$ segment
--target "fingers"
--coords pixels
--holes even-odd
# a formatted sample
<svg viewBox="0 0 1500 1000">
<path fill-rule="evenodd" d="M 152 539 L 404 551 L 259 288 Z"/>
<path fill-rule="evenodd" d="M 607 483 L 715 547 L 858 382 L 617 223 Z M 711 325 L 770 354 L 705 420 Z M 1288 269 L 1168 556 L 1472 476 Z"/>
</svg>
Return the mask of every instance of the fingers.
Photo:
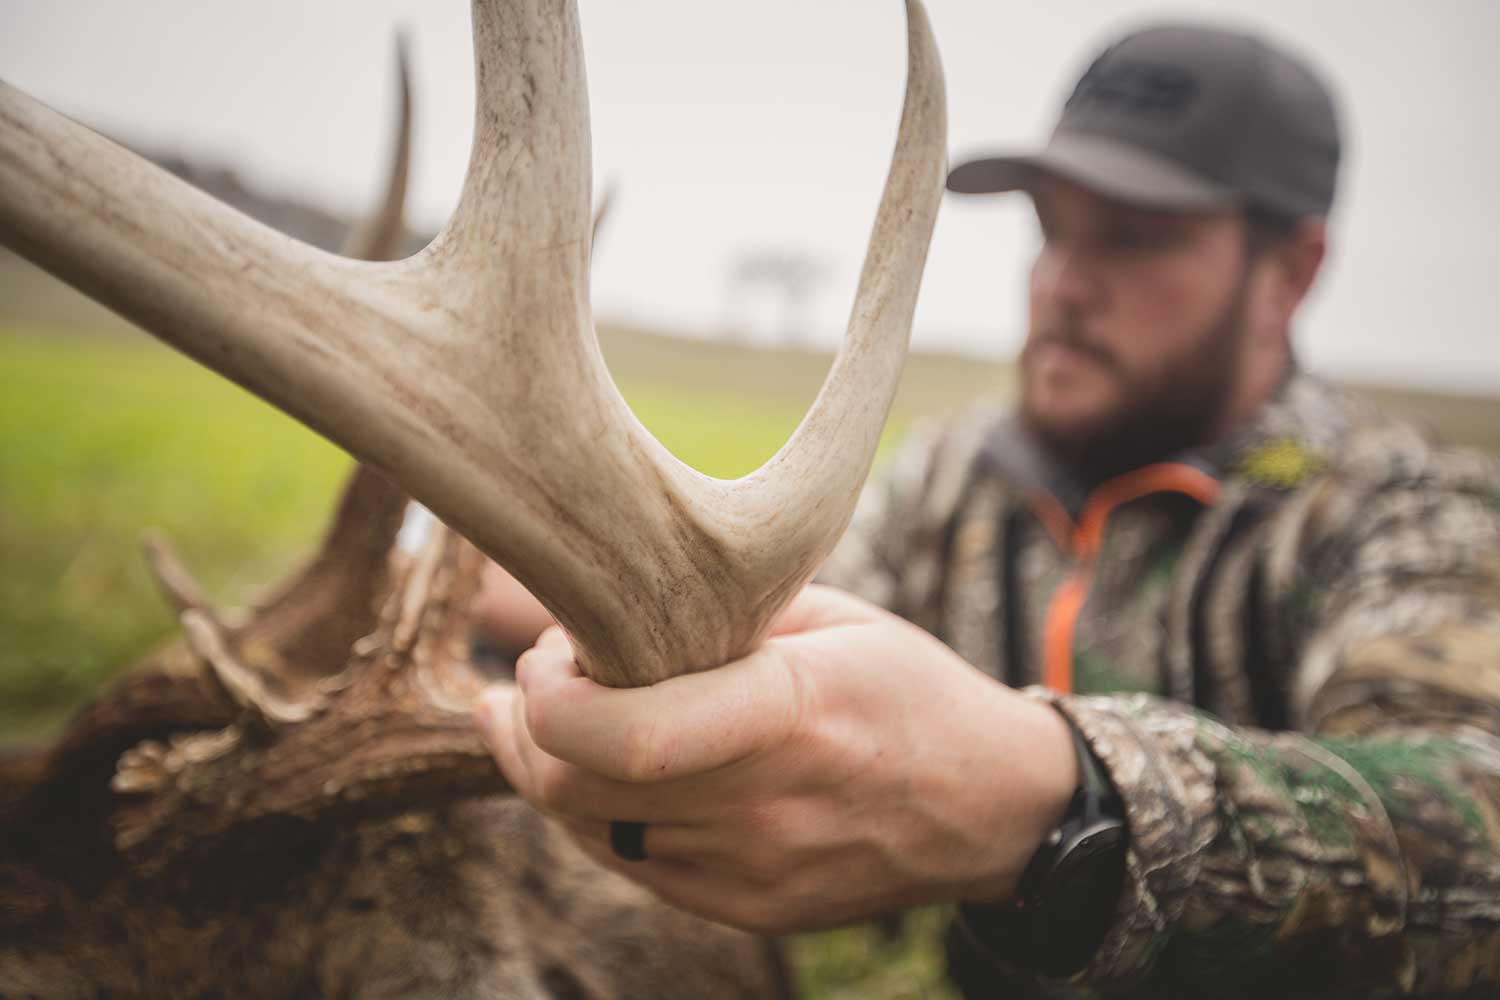
<svg viewBox="0 0 1500 1000">
<path fill-rule="evenodd" d="M 517 682 L 524 696 L 525 730 L 542 752 L 615 780 L 635 783 L 665 781 L 718 768 L 786 740 L 808 710 L 808 689 L 774 643 L 738 661 L 710 671 L 677 677 L 644 689 L 607 689 L 582 676 L 565 633 L 556 628 L 547 630 L 517 664 Z M 786 634 L 877 620 L 884 613 L 849 594 L 827 587 L 807 587 L 776 624 L 777 633 Z"/>
<path fill-rule="evenodd" d="M 681 864 L 693 863 L 692 857 L 681 849 L 681 834 L 689 828 L 678 824 L 656 823 L 646 823 L 642 843 L 644 853 L 648 860 Z M 578 842 L 588 844 L 593 850 L 614 853 L 610 843 L 610 833 L 611 821 L 607 820 L 558 817 L 559 821 Z"/>
<path fill-rule="evenodd" d="M 733 830 L 724 830 L 724 809 L 704 812 L 705 795 L 685 782 L 630 784 L 605 779 L 546 755 L 525 737 L 520 711 L 521 697 L 512 689 L 497 687 L 486 693 L 476 714 L 483 735 L 516 793 L 555 818 L 579 839 L 586 840 L 608 852 L 610 821 L 639 821 L 647 825 L 647 855 L 657 860 L 692 862 L 733 860 L 735 852 L 724 848 L 725 840 L 734 841 Z"/>
<path fill-rule="evenodd" d="M 715 769 L 787 740 L 807 709 L 803 685 L 778 651 L 767 646 L 744 659 L 715 670 L 674 678 L 646 688 L 612 690 L 581 676 L 572 655 L 552 644 L 531 649 L 517 665 L 517 683 L 524 699 L 525 732 L 542 752 L 610 779 L 635 783 L 667 781 Z"/>
<path fill-rule="evenodd" d="M 764 833 L 740 824 L 728 825 L 721 822 L 701 823 L 645 823 L 644 852 L 649 859 L 694 867 L 754 886 L 773 886 L 787 879 L 801 864 L 801 852 L 783 850 L 770 843 Z M 559 817 L 559 821 L 577 840 L 589 842 L 599 850 L 610 851 L 610 820 Z"/>
<path fill-rule="evenodd" d="M 618 820 L 648 824 L 648 855 L 657 859 L 704 864 L 753 879 L 778 875 L 786 853 L 773 848 L 771 831 L 753 823 L 753 817 L 722 805 L 726 798 L 734 801 L 738 792 L 722 773 L 699 779 L 640 784 L 612 781 L 548 756 L 526 738 L 518 710 L 520 697 L 499 689 L 486 697 L 487 707 L 479 713 L 481 727 L 514 791 L 580 836 L 608 846 L 610 822 Z M 705 780 L 715 785 L 705 789 Z"/>
<path fill-rule="evenodd" d="M 525 718 L 524 699 L 514 687 L 495 686 L 483 695 L 476 710 L 476 724 L 515 792 L 543 811 L 562 819 L 595 821 L 628 820 L 652 823 L 697 823 L 724 809 L 713 804 L 734 793 L 733 781 L 722 772 L 654 782 L 628 782 L 597 774 L 548 754 L 532 740 Z M 714 781 L 713 795 L 707 794 L 705 782 Z"/>
<path fill-rule="evenodd" d="M 477 701 L 474 712 L 475 723 L 501 770 L 517 794 L 526 796 L 525 789 L 531 786 L 529 771 L 514 738 L 515 725 L 513 720 L 515 704 L 518 700 L 513 686 L 495 685 L 483 692 Z"/>
<path fill-rule="evenodd" d="M 476 717 L 480 730 L 515 792 L 544 811 L 562 819 L 595 821 L 630 820 L 653 823 L 690 823 L 703 821 L 711 807 L 700 781 L 694 778 L 660 782 L 630 783 L 601 776 L 547 754 L 532 741 L 526 728 L 522 697 L 501 688 L 485 695 Z"/>
<path fill-rule="evenodd" d="M 647 858 L 654 860 L 696 865 L 725 860 L 734 856 L 734 852 L 724 846 L 726 837 L 722 830 L 697 825 L 646 822 L 644 848 Z M 610 820 L 558 817 L 559 821 L 579 840 L 584 840 L 610 851 Z"/>
<path fill-rule="evenodd" d="M 727 874 L 687 862 L 664 860 L 653 856 L 653 839 L 661 835 L 661 830 L 648 827 L 646 834 L 647 859 L 639 862 L 626 861 L 615 855 L 608 845 L 607 828 L 602 840 L 595 830 L 573 831 L 575 842 L 595 862 L 647 888 L 668 904 L 714 921 L 759 934 L 773 934 L 782 931 L 783 908 L 776 904 L 772 895 L 751 884 Z"/>
</svg>

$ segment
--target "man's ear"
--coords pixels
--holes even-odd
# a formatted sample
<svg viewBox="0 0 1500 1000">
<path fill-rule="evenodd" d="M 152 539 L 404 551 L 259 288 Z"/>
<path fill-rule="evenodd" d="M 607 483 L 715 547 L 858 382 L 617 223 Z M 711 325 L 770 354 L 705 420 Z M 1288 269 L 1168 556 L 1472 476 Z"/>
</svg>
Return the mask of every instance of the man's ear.
<svg viewBox="0 0 1500 1000">
<path fill-rule="evenodd" d="M 1286 299 L 1284 306 L 1289 316 L 1306 297 L 1319 272 L 1327 250 L 1327 221 L 1325 217 L 1318 216 L 1304 218 L 1298 222 L 1289 237 L 1282 246 L 1278 247 L 1275 256 L 1281 271 L 1282 285 Z"/>
</svg>

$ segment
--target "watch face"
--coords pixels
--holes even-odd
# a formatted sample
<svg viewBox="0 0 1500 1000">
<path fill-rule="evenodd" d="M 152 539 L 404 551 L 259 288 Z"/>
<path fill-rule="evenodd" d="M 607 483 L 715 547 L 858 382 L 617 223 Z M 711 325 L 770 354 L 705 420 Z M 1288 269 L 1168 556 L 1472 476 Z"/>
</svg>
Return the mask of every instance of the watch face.
<svg viewBox="0 0 1500 1000">
<path fill-rule="evenodd" d="M 1113 919 L 1125 873 L 1126 826 L 1120 819 L 1099 818 L 1089 823 L 1056 831 L 1064 835 L 1042 849 L 1050 853 L 1040 861 L 1049 862 L 1025 897 L 1010 906 L 966 906 L 959 909 L 971 934 L 986 949 L 1024 968 L 1052 976 L 1065 976 L 1081 970 L 1094 955 Z"/>
<path fill-rule="evenodd" d="M 1113 918 L 1124 876 L 1125 827 L 1119 820 L 1102 819 L 1077 833 L 1063 845 L 1049 875 L 1043 879 L 1040 894 L 1048 915 L 1039 922 L 1038 932 L 1047 943 L 1045 956 L 1038 967 L 1061 975 L 1081 969 L 1096 950 Z"/>
<path fill-rule="evenodd" d="M 1069 836 L 1060 846 L 1050 872 L 1042 878 L 1040 896 L 1049 900 L 1055 893 L 1092 889 L 1101 873 L 1117 868 L 1123 873 L 1122 852 L 1125 830 L 1122 823 L 1115 819 L 1100 819 Z"/>
<path fill-rule="evenodd" d="M 1080 783 L 1062 821 L 1041 843 L 1022 876 L 1016 899 L 1008 906 L 959 906 L 960 923 L 984 948 L 1022 967 L 1051 976 L 1067 976 L 1082 970 L 1097 951 L 1112 922 L 1124 880 L 1128 831 L 1119 798 L 1077 729 L 1072 729 L 1080 767 Z"/>
</svg>

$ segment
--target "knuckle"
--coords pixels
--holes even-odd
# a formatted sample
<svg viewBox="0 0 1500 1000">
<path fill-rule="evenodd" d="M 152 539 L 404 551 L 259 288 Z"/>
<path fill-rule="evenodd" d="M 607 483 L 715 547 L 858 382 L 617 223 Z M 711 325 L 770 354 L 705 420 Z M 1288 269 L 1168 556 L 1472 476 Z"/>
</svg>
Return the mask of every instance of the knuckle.
<svg viewBox="0 0 1500 1000">
<path fill-rule="evenodd" d="M 533 742 L 541 749 L 549 752 L 555 745 L 555 734 L 553 730 L 554 715 L 545 696 L 539 694 L 524 698 L 523 709 L 526 728 Z"/>
<path fill-rule="evenodd" d="M 757 848 L 747 853 L 741 860 L 741 874 L 745 879 L 758 886 L 771 886 L 780 881 L 784 874 L 783 855 L 779 852 L 764 848 Z"/>
<path fill-rule="evenodd" d="M 658 727 L 651 723 L 637 723 L 630 728 L 625 735 L 620 763 L 620 773 L 625 780 L 636 784 L 659 779 L 670 765 L 670 755 L 662 747 Z"/>
<path fill-rule="evenodd" d="M 567 671 L 567 665 L 571 660 L 571 654 L 566 647 L 559 649 L 556 643 L 545 642 L 546 633 L 534 645 L 519 655 L 515 664 L 515 674 L 517 685 L 528 695 L 543 686 L 550 688 L 555 685 L 542 683 L 550 679 L 554 679 Z"/>
<path fill-rule="evenodd" d="M 526 675 L 534 670 L 541 652 L 537 647 L 533 646 L 521 653 L 515 662 L 514 671 L 519 684 Z"/>
<path fill-rule="evenodd" d="M 571 646 L 562 628 L 556 625 L 552 625 L 543 630 L 537 639 L 535 644 L 537 648 L 559 652 L 566 652 L 571 650 Z"/>
<path fill-rule="evenodd" d="M 566 766 L 554 763 L 539 766 L 533 784 L 534 802 L 545 811 L 556 813 L 567 813 L 574 799 L 574 783 Z"/>
<path fill-rule="evenodd" d="M 775 659 L 782 691 L 784 739 L 791 740 L 806 732 L 812 724 L 817 701 L 813 681 L 795 657 L 790 656 L 783 650 Z"/>
<path fill-rule="evenodd" d="M 803 856 L 806 845 L 804 831 L 796 811 L 783 802 L 777 805 L 746 810 L 742 822 L 743 828 L 750 833 L 750 844 L 737 858 L 739 875 L 752 883 L 761 886 L 774 886 L 782 883 L 797 864 L 797 859 Z"/>
</svg>

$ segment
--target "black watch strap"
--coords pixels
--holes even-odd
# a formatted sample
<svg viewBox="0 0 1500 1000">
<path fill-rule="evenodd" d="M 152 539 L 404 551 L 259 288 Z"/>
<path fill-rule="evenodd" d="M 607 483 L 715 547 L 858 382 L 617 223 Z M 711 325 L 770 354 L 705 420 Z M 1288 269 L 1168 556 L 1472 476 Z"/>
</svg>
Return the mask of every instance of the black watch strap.
<svg viewBox="0 0 1500 1000">
<path fill-rule="evenodd" d="M 1051 976 L 1066 976 L 1082 969 L 1097 950 L 1112 919 L 1123 882 L 1128 837 L 1122 803 L 1104 769 L 1074 725 L 1067 721 L 1075 743 L 1080 781 L 1062 820 L 1044 839 L 1019 880 L 1015 899 L 1010 904 L 966 904 L 959 907 L 960 921 L 979 947 L 1019 967 Z"/>
</svg>

